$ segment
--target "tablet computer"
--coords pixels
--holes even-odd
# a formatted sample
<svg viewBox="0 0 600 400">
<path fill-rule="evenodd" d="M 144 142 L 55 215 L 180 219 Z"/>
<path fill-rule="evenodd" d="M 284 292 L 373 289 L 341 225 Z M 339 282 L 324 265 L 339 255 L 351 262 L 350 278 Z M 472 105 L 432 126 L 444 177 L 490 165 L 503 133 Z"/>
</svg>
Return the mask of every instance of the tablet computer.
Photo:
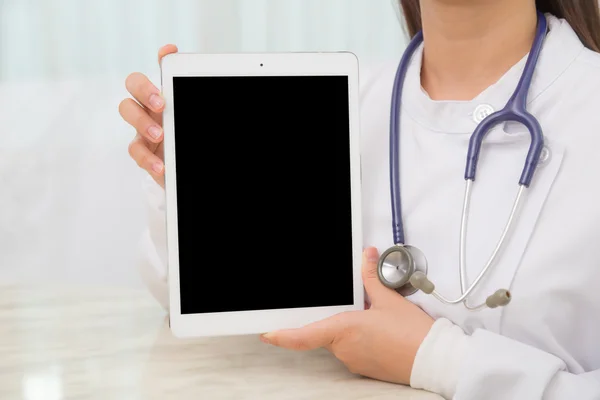
<svg viewBox="0 0 600 400">
<path fill-rule="evenodd" d="M 364 309 L 361 273 L 361 222 L 358 87 L 358 61 L 352 53 L 218 54 L 177 54 L 167 55 L 161 62 L 162 88 L 166 104 L 163 117 L 164 133 L 166 209 L 170 302 L 170 327 L 176 337 L 220 336 L 258 333 L 301 326 L 346 311 Z"/>
</svg>

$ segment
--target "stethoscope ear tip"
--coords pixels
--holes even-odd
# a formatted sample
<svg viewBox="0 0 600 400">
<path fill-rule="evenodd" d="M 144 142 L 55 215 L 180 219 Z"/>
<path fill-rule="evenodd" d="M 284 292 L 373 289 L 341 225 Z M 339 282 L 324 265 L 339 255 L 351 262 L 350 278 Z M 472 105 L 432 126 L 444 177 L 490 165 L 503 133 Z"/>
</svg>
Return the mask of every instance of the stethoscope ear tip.
<svg viewBox="0 0 600 400">
<path fill-rule="evenodd" d="M 498 289 L 495 293 L 491 295 L 486 299 L 486 303 L 487 307 L 491 308 L 495 308 L 505 306 L 509 304 L 511 300 L 511 295 L 509 291 L 505 289 Z"/>
</svg>

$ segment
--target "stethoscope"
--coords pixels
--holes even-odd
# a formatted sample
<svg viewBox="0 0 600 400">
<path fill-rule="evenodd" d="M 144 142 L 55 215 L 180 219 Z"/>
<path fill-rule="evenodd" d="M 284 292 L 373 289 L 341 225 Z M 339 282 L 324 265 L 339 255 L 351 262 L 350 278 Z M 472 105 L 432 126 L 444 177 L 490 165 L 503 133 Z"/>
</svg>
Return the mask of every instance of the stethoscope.
<svg viewBox="0 0 600 400">
<path fill-rule="evenodd" d="M 423 252 L 416 247 L 405 244 L 405 238 L 401 212 L 399 158 L 400 110 L 403 84 L 410 60 L 423 39 L 423 35 L 420 31 L 410 42 L 402 58 L 396 73 L 392 96 L 389 142 L 391 207 L 394 245 L 381 254 L 378 265 L 378 275 L 383 284 L 404 296 L 412 295 L 418 290 L 432 295 L 443 303 L 451 305 L 462 303 L 468 310 L 479 310 L 486 307 L 493 308 L 507 305 L 511 299 L 511 293 L 506 289 L 499 289 L 488 297 L 484 303 L 474 306 L 468 305 L 468 298 L 484 277 L 496 259 L 512 226 L 522 201 L 523 194 L 530 185 L 542 151 L 544 139 L 541 127 L 537 119 L 526 110 L 528 92 L 547 29 L 547 23 L 544 15 L 538 12 L 538 21 L 536 35 L 522 74 L 514 92 L 503 109 L 489 115 L 477 126 L 470 138 L 466 162 L 465 177 L 466 183 L 461 222 L 459 249 L 459 267 L 461 296 L 453 300 L 448 299 L 437 292 L 434 285 L 427 277 L 428 264 Z M 526 127 L 531 137 L 531 142 L 519 183 L 519 189 L 508 220 L 497 244 L 486 264 L 474 281 L 469 286 L 466 281 L 466 235 L 472 184 L 475 180 L 476 170 L 482 142 L 488 132 L 498 124 L 510 121 L 518 122 Z"/>
</svg>

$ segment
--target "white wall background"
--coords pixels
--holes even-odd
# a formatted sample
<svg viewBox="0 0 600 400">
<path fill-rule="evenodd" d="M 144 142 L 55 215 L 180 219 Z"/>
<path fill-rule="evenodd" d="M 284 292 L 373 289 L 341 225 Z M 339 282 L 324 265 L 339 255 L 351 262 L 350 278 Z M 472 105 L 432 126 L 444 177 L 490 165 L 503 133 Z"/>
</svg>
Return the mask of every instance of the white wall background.
<svg viewBox="0 0 600 400">
<path fill-rule="evenodd" d="M 144 174 L 128 159 L 127 145 L 133 133 L 120 119 L 116 106 L 125 95 L 123 82 L 128 72 L 141 71 L 156 79 L 158 72 L 156 53 L 161 44 L 174 43 L 187 52 L 288 51 L 354 51 L 363 64 L 398 57 L 406 42 L 394 0 L 25 0 L 0 0 L 0 281 L 112 283 L 139 285 L 135 263 L 136 244 L 144 223 L 140 180 Z"/>
<path fill-rule="evenodd" d="M 394 0 L 100 0 L 0 0 L 0 80 L 18 80 L 36 78 L 70 78 L 84 74 L 117 76 L 135 70 L 154 68 L 156 50 L 161 44 L 174 43 L 183 51 L 212 52 L 245 51 L 272 51 L 349 50 L 354 52 L 365 62 L 386 57 L 404 48 L 404 40 Z"/>
</svg>

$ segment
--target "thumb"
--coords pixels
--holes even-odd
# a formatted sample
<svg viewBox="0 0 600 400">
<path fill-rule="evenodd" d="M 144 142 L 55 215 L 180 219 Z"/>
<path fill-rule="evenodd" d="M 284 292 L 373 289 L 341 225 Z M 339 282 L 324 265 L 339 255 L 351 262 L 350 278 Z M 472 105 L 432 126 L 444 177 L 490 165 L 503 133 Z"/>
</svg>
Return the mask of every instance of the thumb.
<svg viewBox="0 0 600 400">
<path fill-rule="evenodd" d="M 337 334 L 344 329 L 344 320 L 346 316 L 345 312 L 320 321 L 305 326 L 301 328 L 295 329 L 281 330 L 267 333 L 261 336 L 261 340 L 268 344 L 292 350 L 302 351 L 311 350 L 327 346 L 332 344 Z"/>
<path fill-rule="evenodd" d="M 164 46 L 162 46 L 159 50 L 158 55 L 158 59 L 159 65 L 164 57 L 170 54 L 179 52 L 178 51 L 178 49 L 176 45 L 172 44 L 168 44 Z"/>
<path fill-rule="evenodd" d="M 373 247 L 369 247 L 363 251 L 362 262 L 362 272 L 363 284 L 372 304 L 379 302 L 380 303 L 388 300 L 395 299 L 396 295 L 395 291 L 384 286 L 380 281 L 377 268 L 378 267 L 379 255 L 377 249 Z"/>
</svg>

